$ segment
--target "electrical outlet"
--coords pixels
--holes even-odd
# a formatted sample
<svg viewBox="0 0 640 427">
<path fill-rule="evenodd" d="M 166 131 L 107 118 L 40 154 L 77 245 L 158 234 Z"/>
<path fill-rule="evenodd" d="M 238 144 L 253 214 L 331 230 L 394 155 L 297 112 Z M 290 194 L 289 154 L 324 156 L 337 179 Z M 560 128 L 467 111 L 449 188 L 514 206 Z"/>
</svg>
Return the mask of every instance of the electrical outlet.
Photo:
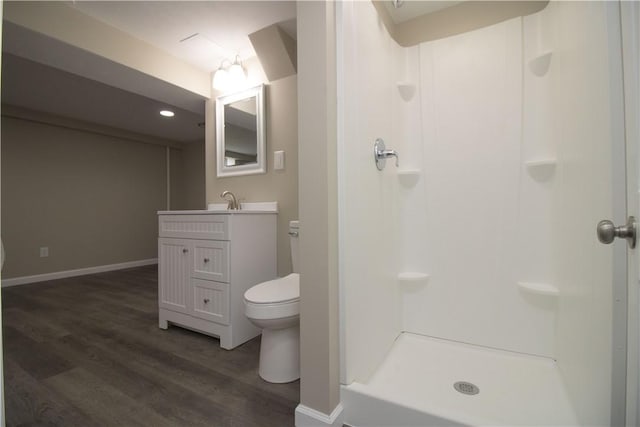
<svg viewBox="0 0 640 427">
<path fill-rule="evenodd" d="M 40 257 L 48 257 L 49 255 L 49 248 L 47 247 L 40 247 Z"/>
</svg>

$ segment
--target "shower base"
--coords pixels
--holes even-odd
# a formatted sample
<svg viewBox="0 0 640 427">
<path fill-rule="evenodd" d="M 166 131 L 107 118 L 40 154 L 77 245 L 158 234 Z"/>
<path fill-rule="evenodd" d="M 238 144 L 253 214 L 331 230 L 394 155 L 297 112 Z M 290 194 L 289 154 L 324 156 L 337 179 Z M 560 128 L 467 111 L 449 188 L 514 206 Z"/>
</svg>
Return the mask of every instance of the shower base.
<svg viewBox="0 0 640 427">
<path fill-rule="evenodd" d="M 498 350 L 407 333 L 403 333 L 397 339 L 385 360 L 366 384 L 354 382 L 347 386 L 342 386 L 341 398 L 344 408 L 345 424 L 356 427 L 385 426 L 401 427 L 414 426 L 464 426 L 499 425 L 574 426 L 578 424 L 568 399 L 555 361 L 551 359 Z M 462 381 L 459 392 L 453 385 Z"/>
</svg>

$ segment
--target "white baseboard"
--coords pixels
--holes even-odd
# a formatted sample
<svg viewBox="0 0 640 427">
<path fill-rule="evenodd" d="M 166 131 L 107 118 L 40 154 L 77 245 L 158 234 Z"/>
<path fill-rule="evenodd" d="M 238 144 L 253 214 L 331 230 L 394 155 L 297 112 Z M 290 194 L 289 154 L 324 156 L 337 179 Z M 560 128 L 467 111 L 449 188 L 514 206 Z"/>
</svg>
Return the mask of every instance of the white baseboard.
<svg viewBox="0 0 640 427">
<path fill-rule="evenodd" d="M 341 403 L 339 403 L 329 416 L 328 415 L 308 407 L 300 404 L 296 407 L 295 416 L 295 427 L 324 427 L 328 426 L 335 427 L 341 427 L 343 424 L 343 407 Z"/>
<path fill-rule="evenodd" d="M 78 269 L 28 276 L 5 279 L 0 279 L 1 287 L 7 287 L 31 283 L 58 279 L 78 276 L 98 273 L 136 267 L 157 264 L 158 261 L 156 257 L 155 259 L 140 260 L 115 264 L 105 265 Z"/>
</svg>

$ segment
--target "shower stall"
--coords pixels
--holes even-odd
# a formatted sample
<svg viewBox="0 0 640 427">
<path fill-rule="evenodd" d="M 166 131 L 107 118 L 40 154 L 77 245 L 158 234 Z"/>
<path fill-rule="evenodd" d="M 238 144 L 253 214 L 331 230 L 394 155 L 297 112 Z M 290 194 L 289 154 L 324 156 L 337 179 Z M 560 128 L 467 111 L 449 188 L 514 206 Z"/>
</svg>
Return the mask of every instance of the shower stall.
<svg viewBox="0 0 640 427">
<path fill-rule="evenodd" d="M 550 2 L 542 11 L 458 35 L 401 48 L 390 36 L 371 2 L 345 2 L 338 5 L 338 114 L 341 133 L 338 144 L 341 323 L 341 397 L 347 425 L 360 426 L 519 425 L 617 425 L 636 418 L 637 378 L 637 323 L 626 324 L 637 308 L 637 292 L 627 288 L 637 255 L 621 240 L 609 246 L 597 242 L 595 226 L 603 218 L 624 224 L 627 214 L 625 123 L 622 50 L 621 5 L 615 2 Z M 374 162 L 374 142 L 379 139 L 398 154 L 399 162 L 389 158 L 381 171 Z M 637 189 L 628 208 L 637 212 Z"/>
</svg>

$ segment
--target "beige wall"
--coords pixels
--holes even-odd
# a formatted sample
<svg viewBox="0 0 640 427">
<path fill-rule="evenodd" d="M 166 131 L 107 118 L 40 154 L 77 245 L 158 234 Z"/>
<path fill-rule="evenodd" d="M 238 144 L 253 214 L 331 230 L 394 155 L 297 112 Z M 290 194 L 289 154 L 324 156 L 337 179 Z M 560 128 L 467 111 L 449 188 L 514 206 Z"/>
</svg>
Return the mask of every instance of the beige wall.
<svg viewBox="0 0 640 427">
<path fill-rule="evenodd" d="M 169 202 L 167 207 L 164 209 L 173 210 L 180 210 L 186 208 L 186 196 L 183 190 L 186 186 L 184 172 L 185 168 L 183 150 L 174 148 L 169 148 L 169 157 L 168 161 L 169 165 L 169 176 L 167 181 L 170 186 L 170 191 L 168 195 Z"/>
<path fill-rule="evenodd" d="M 225 190 L 231 191 L 243 202 L 277 201 L 279 210 L 278 219 L 278 276 L 284 276 L 292 271 L 288 231 L 289 221 L 298 219 L 298 173 L 297 76 L 292 76 L 269 83 L 266 87 L 267 174 L 232 177 L 216 178 L 215 114 L 215 105 L 213 101 L 207 102 L 206 149 L 206 198 L 209 203 L 221 203 L 220 193 Z M 273 170 L 273 152 L 279 150 L 285 151 L 285 169 L 277 171 Z"/>
<path fill-rule="evenodd" d="M 166 210 L 166 146 L 147 144 L 116 137 L 2 116 L 2 158 L 1 171 L 2 237 L 7 254 L 3 272 L 3 279 L 140 260 L 157 258 L 157 210 Z M 39 247 L 49 246 L 49 258 L 39 258 Z M 179 159 L 182 155 L 176 150 L 172 158 Z M 178 191 L 179 185 L 173 185 L 174 191 Z"/>
<path fill-rule="evenodd" d="M 183 196 L 183 205 L 180 209 L 190 209 L 195 210 L 202 209 L 206 209 L 205 178 L 205 146 L 204 141 L 190 142 L 182 145 L 182 170 L 184 186 L 178 190 Z"/>
<path fill-rule="evenodd" d="M 300 169 L 299 186 L 300 209 L 301 305 L 300 329 L 301 339 L 301 405 L 328 415 L 334 410 L 340 401 L 339 390 L 339 366 L 337 212 L 336 95 L 335 2 L 298 2 L 297 13 L 298 37 L 298 72 L 299 165 Z"/>
<path fill-rule="evenodd" d="M 197 210 L 206 209 L 205 193 L 204 154 L 204 140 L 182 144 L 180 147 L 171 147 L 169 163 L 170 165 L 170 184 L 171 190 L 169 195 L 170 201 L 170 210 Z"/>
</svg>

